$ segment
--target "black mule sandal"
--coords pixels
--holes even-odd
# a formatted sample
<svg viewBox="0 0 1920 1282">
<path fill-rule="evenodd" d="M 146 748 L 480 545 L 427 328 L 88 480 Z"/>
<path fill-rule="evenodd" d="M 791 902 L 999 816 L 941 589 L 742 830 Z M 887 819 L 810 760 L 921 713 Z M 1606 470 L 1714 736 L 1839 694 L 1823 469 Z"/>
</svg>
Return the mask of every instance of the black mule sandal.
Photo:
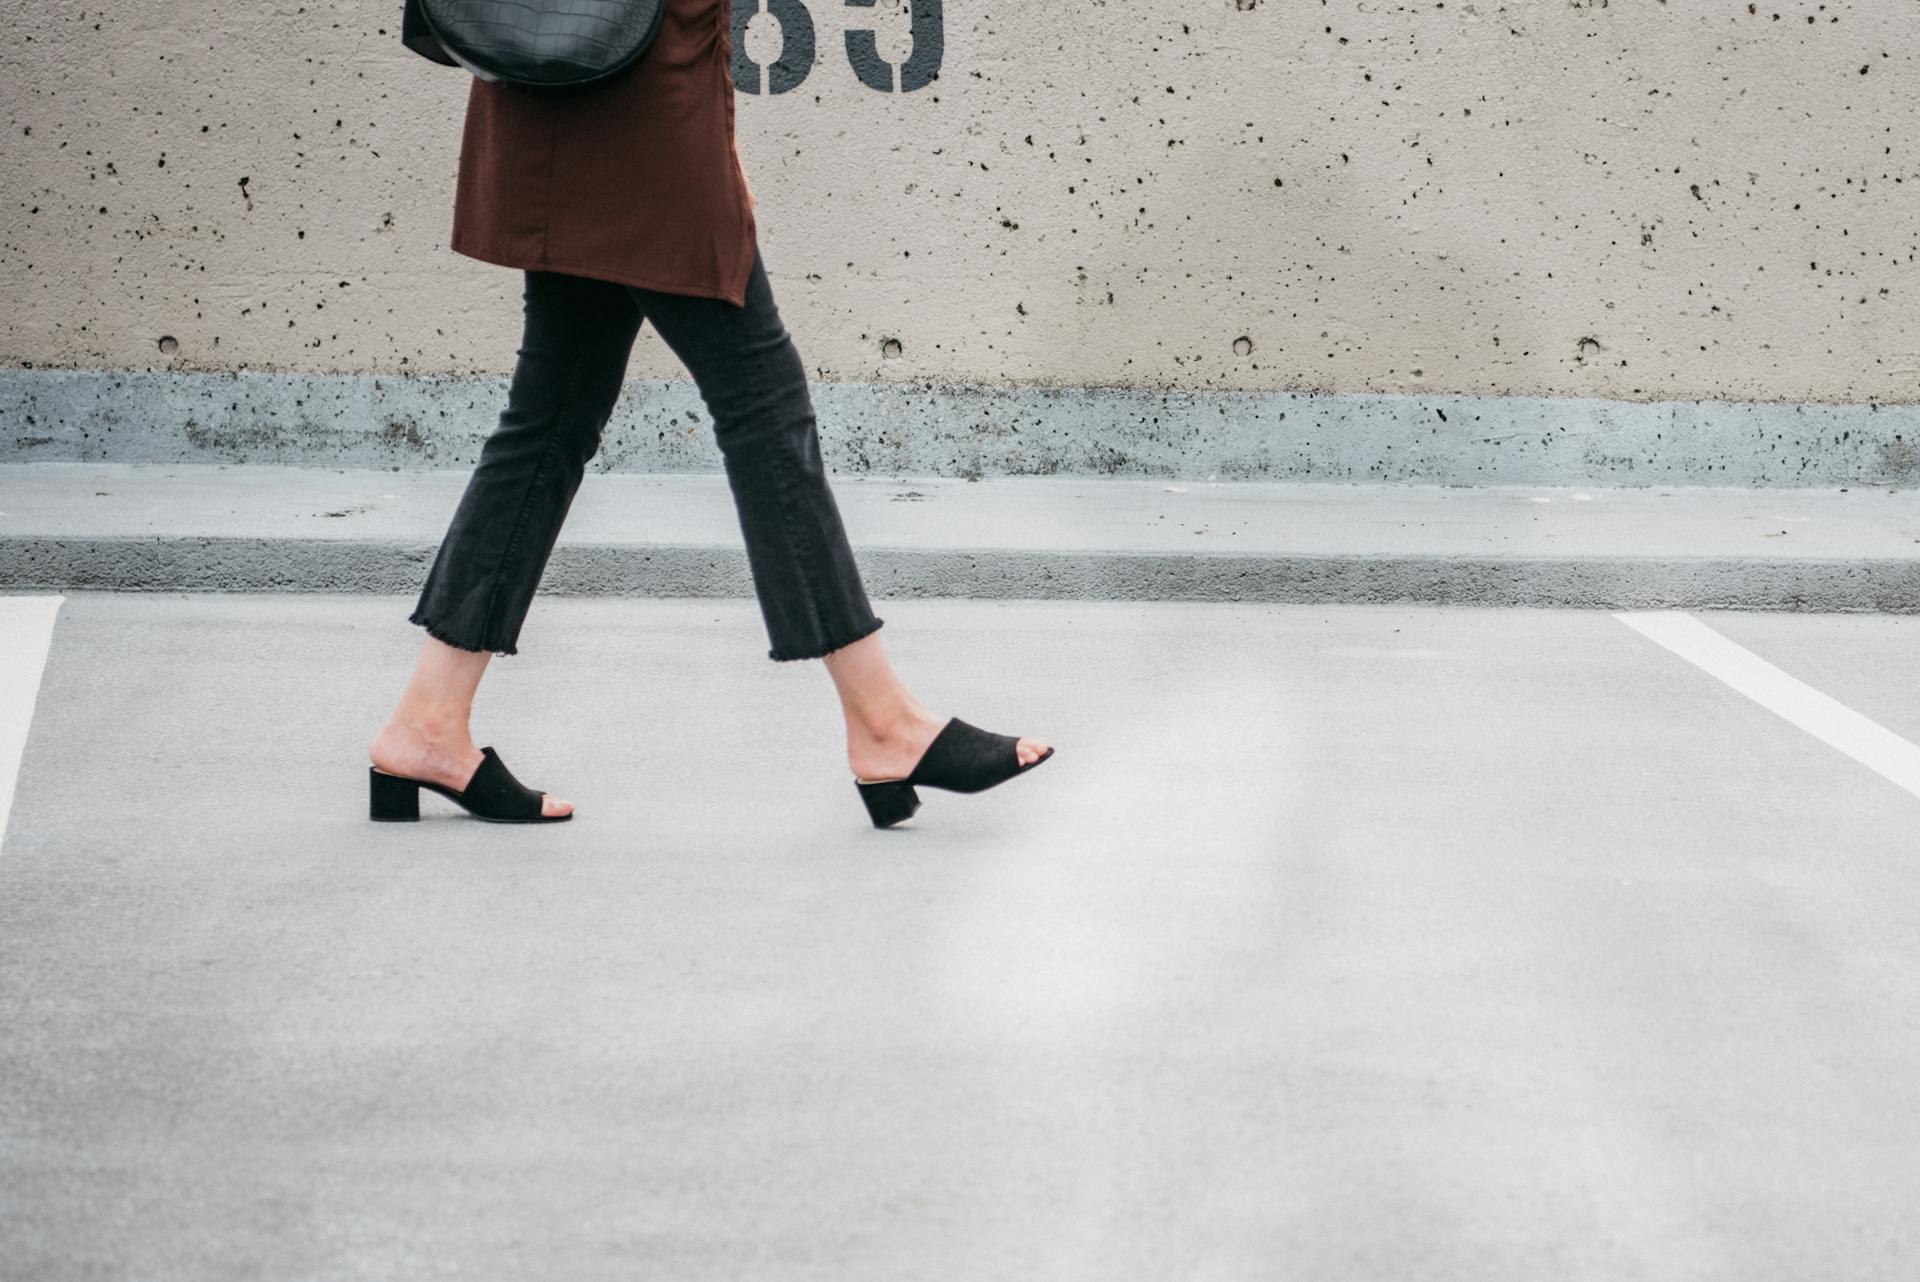
<svg viewBox="0 0 1920 1282">
<path fill-rule="evenodd" d="M 461 805 L 475 817 L 490 822 L 515 823 L 559 822 L 572 819 L 573 811 L 558 815 L 543 815 L 543 793 L 520 784 L 490 745 L 482 748 L 483 757 L 464 789 L 454 789 L 440 783 L 386 772 L 374 766 L 369 766 L 371 819 L 378 821 L 414 821 L 419 819 L 419 791 L 424 786 Z"/>
<path fill-rule="evenodd" d="M 908 776 L 890 780 L 863 780 L 855 776 L 856 785 L 875 827 L 883 829 L 911 817 L 920 806 L 915 784 L 963 793 L 977 793 L 1035 768 L 1055 753 L 1051 745 L 1034 761 L 1022 766 L 1017 755 L 1018 736 L 991 733 L 953 716 L 939 732 Z"/>
</svg>

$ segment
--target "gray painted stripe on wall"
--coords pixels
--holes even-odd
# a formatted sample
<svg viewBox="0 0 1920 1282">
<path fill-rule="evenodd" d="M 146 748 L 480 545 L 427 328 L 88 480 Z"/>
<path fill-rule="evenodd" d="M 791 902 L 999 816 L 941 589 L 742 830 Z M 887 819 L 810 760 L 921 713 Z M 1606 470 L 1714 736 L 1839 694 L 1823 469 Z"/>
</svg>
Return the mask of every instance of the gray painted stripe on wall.
<svg viewBox="0 0 1920 1282">
<path fill-rule="evenodd" d="M 1920 406 L 1613 400 L 1487 396 L 1168 391 L 1133 388 L 817 382 L 811 386 L 823 451 L 833 472 L 912 476 L 1111 475 L 1197 479 L 1516 484 L 1709 485 L 1751 487 L 1913 485 L 1920 475 Z M 420 468 L 471 466 L 504 403 L 508 377 L 16 370 L 0 372 L 0 462 L 88 461 Z M 592 465 L 597 471 L 714 472 L 722 466 L 705 409 L 691 381 L 631 378 Z"/>
</svg>

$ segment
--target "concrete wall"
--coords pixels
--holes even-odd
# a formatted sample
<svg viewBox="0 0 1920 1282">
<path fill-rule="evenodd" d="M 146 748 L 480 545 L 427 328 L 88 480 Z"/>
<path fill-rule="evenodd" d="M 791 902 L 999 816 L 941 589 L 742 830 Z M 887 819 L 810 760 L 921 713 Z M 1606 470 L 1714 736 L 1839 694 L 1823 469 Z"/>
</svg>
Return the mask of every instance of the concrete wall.
<svg viewBox="0 0 1920 1282">
<path fill-rule="evenodd" d="M 736 0 L 740 145 L 759 204 L 762 243 L 786 320 L 820 379 L 1042 386 L 1821 402 L 1910 402 L 1920 377 L 1920 133 L 1912 125 L 1920 89 L 1910 0 L 1809 3 L 1168 0 L 773 5 L 814 37 L 803 75 L 762 83 L 783 50 L 782 24 L 755 0 Z M 217 5 L 189 0 L 1 0 L 0 85 L 8 138 L 0 153 L 1 343 L 8 366 L 329 373 L 497 373 L 511 368 L 519 322 L 519 275 L 446 249 L 466 74 L 421 61 L 397 43 L 400 0 Z M 634 375 L 678 377 L 672 355 L 649 333 L 635 350 Z"/>
</svg>

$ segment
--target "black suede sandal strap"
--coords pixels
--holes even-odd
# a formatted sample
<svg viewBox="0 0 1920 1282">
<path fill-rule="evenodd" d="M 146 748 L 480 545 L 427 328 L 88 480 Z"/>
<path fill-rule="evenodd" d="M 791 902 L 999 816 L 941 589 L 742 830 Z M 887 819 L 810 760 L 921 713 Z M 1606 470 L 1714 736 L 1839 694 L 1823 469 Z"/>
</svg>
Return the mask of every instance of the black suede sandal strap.
<svg viewBox="0 0 1920 1282">
<path fill-rule="evenodd" d="M 486 817 L 509 819 L 529 819 L 542 816 L 543 794 L 520 783 L 490 745 L 482 748 L 483 758 L 465 788 L 455 798 L 472 812 Z"/>
<path fill-rule="evenodd" d="M 907 782 L 964 793 L 980 791 L 999 783 L 1028 768 L 1020 764 L 1017 754 L 1018 736 L 991 733 L 954 717 L 945 725 L 926 750 Z"/>
</svg>

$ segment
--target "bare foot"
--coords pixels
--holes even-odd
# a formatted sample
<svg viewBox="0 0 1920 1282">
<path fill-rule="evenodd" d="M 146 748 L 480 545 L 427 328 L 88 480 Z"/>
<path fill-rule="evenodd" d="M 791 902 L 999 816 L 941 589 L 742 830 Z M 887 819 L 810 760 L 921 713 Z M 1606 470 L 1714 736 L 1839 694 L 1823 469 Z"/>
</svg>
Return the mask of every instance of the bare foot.
<svg viewBox="0 0 1920 1282">
<path fill-rule="evenodd" d="M 464 790 L 484 757 L 466 731 L 440 731 L 395 719 L 386 723 L 369 746 L 370 763 L 386 772 L 437 782 L 456 790 Z M 542 813 L 550 817 L 568 814 L 573 808 L 572 803 L 543 794 Z"/>
<path fill-rule="evenodd" d="M 910 774 L 949 718 L 936 715 L 917 704 L 914 709 L 889 725 L 881 727 L 858 725 L 849 730 L 848 762 L 856 778 L 865 782 L 903 778 Z M 1015 752 L 1021 767 L 1029 765 L 1044 755 L 1048 747 L 1047 739 L 1019 738 Z"/>
</svg>

